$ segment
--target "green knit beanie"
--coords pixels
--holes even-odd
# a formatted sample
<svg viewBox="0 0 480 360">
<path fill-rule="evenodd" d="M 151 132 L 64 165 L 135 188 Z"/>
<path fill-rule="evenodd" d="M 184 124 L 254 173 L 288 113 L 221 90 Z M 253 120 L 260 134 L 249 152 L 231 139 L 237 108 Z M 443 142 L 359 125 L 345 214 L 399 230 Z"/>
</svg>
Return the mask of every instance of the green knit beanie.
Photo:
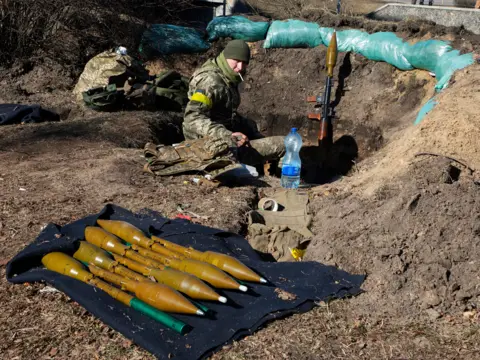
<svg viewBox="0 0 480 360">
<path fill-rule="evenodd" d="M 228 43 L 223 52 L 226 59 L 232 59 L 245 62 L 248 64 L 250 60 L 250 49 L 246 42 L 242 40 L 233 40 Z"/>
</svg>

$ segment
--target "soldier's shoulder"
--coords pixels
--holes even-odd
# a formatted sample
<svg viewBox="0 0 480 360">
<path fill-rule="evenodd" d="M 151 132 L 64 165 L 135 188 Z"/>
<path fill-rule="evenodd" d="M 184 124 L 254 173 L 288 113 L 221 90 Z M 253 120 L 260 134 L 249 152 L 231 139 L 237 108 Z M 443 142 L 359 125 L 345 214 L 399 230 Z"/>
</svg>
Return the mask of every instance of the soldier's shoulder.
<svg viewBox="0 0 480 360">
<path fill-rule="evenodd" d="M 202 66 L 202 67 L 195 71 L 192 77 L 192 81 L 196 83 L 217 84 L 222 84 L 223 80 L 220 71 L 221 71 L 216 65 L 207 63 Z"/>
<path fill-rule="evenodd" d="M 213 69 L 210 69 L 203 72 L 197 73 L 199 74 L 194 75 L 193 80 L 197 83 L 202 83 L 215 85 L 219 84 L 223 84 L 223 80 L 221 76 L 217 71 Z"/>
</svg>

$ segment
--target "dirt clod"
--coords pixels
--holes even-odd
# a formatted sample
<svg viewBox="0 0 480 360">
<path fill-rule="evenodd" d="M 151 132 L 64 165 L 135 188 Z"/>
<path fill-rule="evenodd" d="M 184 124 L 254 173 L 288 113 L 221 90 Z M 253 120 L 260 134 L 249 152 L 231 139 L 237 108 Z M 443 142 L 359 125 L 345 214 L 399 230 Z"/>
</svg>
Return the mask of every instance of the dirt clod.
<svg viewBox="0 0 480 360">
<path fill-rule="evenodd" d="M 286 291 L 276 287 L 275 292 L 280 299 L 287 301 L 292 301 L 296 299 L 297 297 L 296 295 Z"/>
</svg>

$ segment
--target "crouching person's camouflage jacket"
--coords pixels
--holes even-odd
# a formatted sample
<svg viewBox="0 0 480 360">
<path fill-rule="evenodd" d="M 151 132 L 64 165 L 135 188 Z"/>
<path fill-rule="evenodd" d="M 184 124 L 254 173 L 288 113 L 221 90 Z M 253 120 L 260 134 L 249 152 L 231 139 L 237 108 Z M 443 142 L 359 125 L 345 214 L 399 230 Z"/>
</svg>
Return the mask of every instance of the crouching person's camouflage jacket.
<svg viewBox="0 0 480 360">
<path fill-rule="evenodd" d="M 240 97 L 238 89 L 238 85 L 241 79 L 228 65 L 222 53 L 218 58 L 208 60 L 201 68 L 197 69 L 190 80 L 188 97 L 189 101 L 186 108 L 183 125 L 183 132 L 186 139 L 194 139 L 204 137 L 221 138 L 225 139 L 231 137 L 237 109 L 240 104 Z"/>
</svg>

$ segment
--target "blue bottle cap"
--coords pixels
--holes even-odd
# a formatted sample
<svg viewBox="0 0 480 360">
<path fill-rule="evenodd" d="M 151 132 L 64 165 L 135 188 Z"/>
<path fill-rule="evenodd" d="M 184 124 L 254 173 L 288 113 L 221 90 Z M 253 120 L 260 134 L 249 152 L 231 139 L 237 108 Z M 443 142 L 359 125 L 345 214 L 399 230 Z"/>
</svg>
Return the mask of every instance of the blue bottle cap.
<svg viewBox="0 0 480 360">
<path fill-rule="evenodd" d="M 293 133 L 297 132 L 297 128 L 292 128 L 291 131 Z"/>
</svg>

